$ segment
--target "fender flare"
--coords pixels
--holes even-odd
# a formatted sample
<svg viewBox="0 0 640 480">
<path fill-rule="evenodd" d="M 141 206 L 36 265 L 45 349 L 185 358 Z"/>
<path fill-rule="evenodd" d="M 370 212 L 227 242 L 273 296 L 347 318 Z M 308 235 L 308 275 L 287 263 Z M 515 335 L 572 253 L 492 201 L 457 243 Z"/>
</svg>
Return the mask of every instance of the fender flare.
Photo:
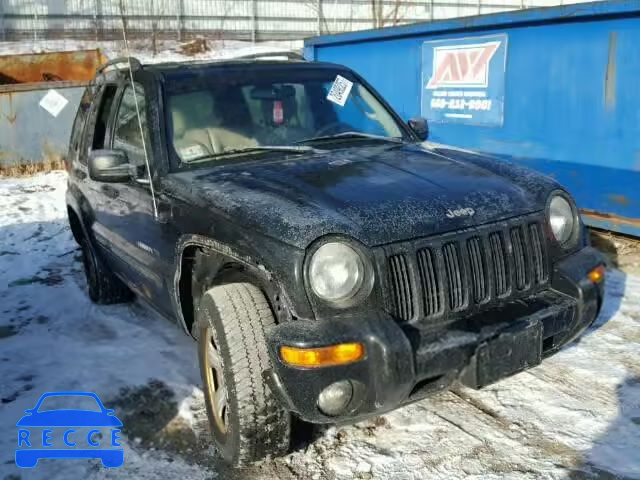
<svg viewBox="0 0 640 480">
<path fill-rule="evenodd" d="M 221 260 L 220 265 L 231 262 L 243 265 L 250 272 L 250 276 L 257 280 L 257 286 L 262 288 L 266 285 L 272 285 L 280 298 L 282 304 L 286 305 L 293 313 L 292 304 L 285 290 L 272 273 L 264 264 L 250 257 L 239 252 L 228 245 L 206 236 L 195 234 L 182 235 L 176 245 L 174 275 L 171 290 L 171 298 L 178 322 L 186 334 L 193 337 L 184 315 L 183 303 L 181 299 L 181 288 L 180 283 L 183 275 L 184 253 L 190 247 L 200 247 L 205 250 L 212 252 L 220 256 Z M 270 303 L 273 299 L 267 298 Z"/>
</svg>

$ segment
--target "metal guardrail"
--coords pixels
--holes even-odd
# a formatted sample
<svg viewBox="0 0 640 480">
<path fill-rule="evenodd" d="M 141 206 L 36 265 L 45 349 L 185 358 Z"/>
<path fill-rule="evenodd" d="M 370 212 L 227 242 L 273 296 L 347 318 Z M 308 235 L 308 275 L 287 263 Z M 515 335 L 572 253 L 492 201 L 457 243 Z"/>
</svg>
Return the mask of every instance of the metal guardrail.
<svg viewBox="0 0 640 480">
<path fill-rule="evenodd" d="M 254 40 L 303 38 L 314 35 L 366 29 L 453 17 L 517 9 L 547 3 L 546 0 L 278 0 L 123 0 L 124 15 L 131 38 L 148 38 L 150 34 L 159 38 L 184 40 L 198 35 L 217 33 L 222 37 Z M 119 39 L 122 19 L 119 0 L 14 0 L 10 3 L 0 0 L 0 40 L 12 40 L 75 37 L 96 40 Z"/>
</svg>

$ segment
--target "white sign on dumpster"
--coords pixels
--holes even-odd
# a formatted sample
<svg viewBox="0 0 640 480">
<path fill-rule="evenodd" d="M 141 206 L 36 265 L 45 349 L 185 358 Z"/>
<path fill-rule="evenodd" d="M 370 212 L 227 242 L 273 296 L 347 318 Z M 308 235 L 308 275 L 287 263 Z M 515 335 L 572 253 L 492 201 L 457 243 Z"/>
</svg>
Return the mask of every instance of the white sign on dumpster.
<svg viewBox="0 0 640 480">
<path fill-rule="evenodd" d="M 55 90 L 50 89 L 40 101 L 39 105 L 54 117 L 57 117 L 64 108 L 68 104 L 68 100 L 62 95 Z"/>
</svg>

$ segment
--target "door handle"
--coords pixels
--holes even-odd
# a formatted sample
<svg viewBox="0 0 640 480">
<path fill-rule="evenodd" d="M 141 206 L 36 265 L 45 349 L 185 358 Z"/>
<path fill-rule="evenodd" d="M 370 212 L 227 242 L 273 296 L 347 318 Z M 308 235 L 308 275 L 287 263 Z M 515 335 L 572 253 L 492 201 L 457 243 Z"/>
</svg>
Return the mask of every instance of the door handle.
<svg viewBox="0 0 640 480">
<path fill-rule="evenodd" d="M 101 187 L 101 191 L 108 197 L 114 199 L 118 197 L 119 195 L 119 191 L 111 186 L 109 185 L 102 185 Z"/>
</svg>

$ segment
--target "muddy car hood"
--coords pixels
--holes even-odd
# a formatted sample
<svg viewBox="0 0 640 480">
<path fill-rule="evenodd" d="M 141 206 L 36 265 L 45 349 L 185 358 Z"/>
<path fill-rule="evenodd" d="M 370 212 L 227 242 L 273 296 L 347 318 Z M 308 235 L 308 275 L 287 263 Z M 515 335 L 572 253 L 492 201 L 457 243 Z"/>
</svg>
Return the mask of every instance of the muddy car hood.
<svg viewBox="0 0 640 480">
<path fill-rule="evenodd" d="M 343 234 L 351 236 L 370 246 L 446 232 L 508 218 L 543 209 L 548 193 L 558 186 L 550 179 L 520 167 L 471 152 L 427 144 L 422 147 L 416 145 L 361 147 L 281 157 L 276 161 L 263 157 L 259 160 L 224 164 L 170 175 L 166 183 L 167 190 L 190 197 L 190 202 L 208 205 L 235 222 L 300 248 L 305 248 L 315 239 L 325 234 Z"/>
</svg>

